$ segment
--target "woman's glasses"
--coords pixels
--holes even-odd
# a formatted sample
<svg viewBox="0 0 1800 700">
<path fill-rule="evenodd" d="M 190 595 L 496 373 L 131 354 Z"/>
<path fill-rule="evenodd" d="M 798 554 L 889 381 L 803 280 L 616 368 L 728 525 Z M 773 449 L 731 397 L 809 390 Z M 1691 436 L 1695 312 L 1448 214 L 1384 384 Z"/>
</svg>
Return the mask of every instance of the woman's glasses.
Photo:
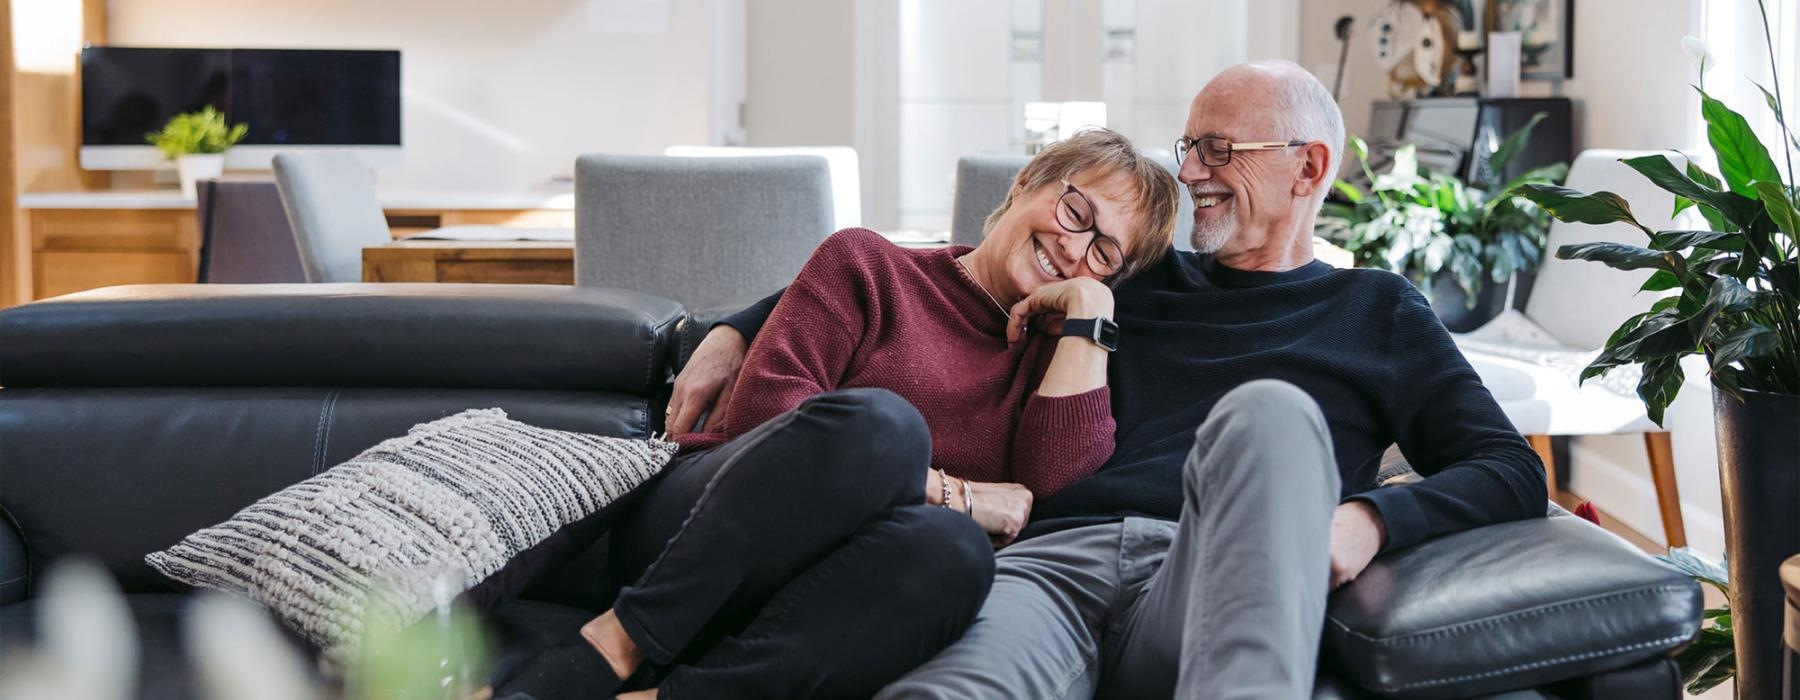
<svg viewBox="0 0 1800 700">
<path fill-rule="evenodd" d="M 1091 270 L 1109 282 L 1122 270 L 1125 259 L 1123 248 L 1117 240 L 1101 232 L 1096 221 L 1096 207 L 1089 198 L 1065 179 L 1062 183 L 1066 189 L 1057 202 L 1056 216 L 1058 224 L 1070 233 L 1093 233 L 1085 253 L 1087 264 Z"/>
</svg>

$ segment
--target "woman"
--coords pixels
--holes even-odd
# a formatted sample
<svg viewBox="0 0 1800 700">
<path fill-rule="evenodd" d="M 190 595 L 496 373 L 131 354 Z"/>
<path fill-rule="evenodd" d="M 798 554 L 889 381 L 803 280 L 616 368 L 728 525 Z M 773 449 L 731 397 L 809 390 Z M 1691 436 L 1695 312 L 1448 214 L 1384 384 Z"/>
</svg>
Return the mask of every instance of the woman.
<svg viewBox="0 0 1800 700">
<path fill-rule="evenodd" d="M 583 641 L 543 653 L 501 690 L 593 697 L 609 694 L 634 675 L 655 686 L 642 697 L 718 697 L 867 696 L 954 641 L 973 618 L 992 580 L 991 547 L 1012 541 L 1024 524 L 1033 497 L 1048 495 L 1096 470 L 1113 450 L 1113 426 L 1106 383 L 1107 334 L 1057 334 L 1064 327 L 1107 328 L 1114 284 L 1161 257 L 1170 248 L 1177 191 L 1171 176 L 1113 131 L 1090 130 L 1048 147 L 1021 171 L 1005 202 L 987 220 L 981 246 L 908 251 L 863 228 L 837 232 L 820 245 L 758 333 L 718 430 L 679 438 L 683 450 L 633 515 L 612 534 L 614 573 L 630 582 L 611 609 L 581 628 Z"/>
</svg>

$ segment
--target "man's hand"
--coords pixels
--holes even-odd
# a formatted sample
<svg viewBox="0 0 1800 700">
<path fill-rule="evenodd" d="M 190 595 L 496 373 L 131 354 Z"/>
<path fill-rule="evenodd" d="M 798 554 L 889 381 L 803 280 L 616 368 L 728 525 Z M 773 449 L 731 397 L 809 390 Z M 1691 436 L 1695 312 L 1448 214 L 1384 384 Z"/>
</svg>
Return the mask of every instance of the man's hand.
<svg viewBox="0 0 1800 700">
<path fill-rule="evenodd" d="M 1385 526 L 1379 513 L 1374 506 L 1365 501 L 1356 500 L 1338 504 L 1333 516 L 1330 535 L 1331 575 L 1330 585 L 1333 590 L 1357 577 L 1368 565 L 1379 551 L 1386 538 Z"/>
<path fill-rule="evenodd" d="M 664 427 L 671 440 L 705 426 L 699 422 L 703 414 L 715 425 L 722 419 L 747 350 L 747 344 L 741 333 L 731 326 L 718 325 L 705 336 L 675 380 Z"/>
</svg>

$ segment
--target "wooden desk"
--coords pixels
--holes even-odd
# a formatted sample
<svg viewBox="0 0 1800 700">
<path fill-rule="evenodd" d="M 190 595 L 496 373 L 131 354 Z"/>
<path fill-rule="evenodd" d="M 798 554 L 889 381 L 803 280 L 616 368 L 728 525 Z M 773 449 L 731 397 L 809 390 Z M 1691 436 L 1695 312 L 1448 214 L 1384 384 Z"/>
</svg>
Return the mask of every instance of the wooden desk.
<svg viewBox="0 0 1800 700">
<path fill-rule="evenodd" d="M 363 248 L 363 282 L 380 282 L 547 284 L 573 285 L 574 281 L 573 242 L 524 241 L 399 240 L 392 243 Z"/>
</svg>

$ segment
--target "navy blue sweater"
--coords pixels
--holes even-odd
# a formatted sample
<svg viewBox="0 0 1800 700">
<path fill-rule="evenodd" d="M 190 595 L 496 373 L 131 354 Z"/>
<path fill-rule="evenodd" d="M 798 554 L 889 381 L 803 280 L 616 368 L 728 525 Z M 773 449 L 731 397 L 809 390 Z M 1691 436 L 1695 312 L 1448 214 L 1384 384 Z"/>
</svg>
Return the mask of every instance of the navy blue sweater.
<svg viewBox="0 0 1800 700">
<path fill-rule="evenodd" d="M 1174 520 L 1180 515 L 1182 467 L 1198 427 L 1225 392 L 1253 379 L 1274 378 L 1295 384 L 1317 400 L 1329 425 L 1345 498 L 1366 500 L 1379 510 L 1389 534 L 1383 551 L 1483 525 L 1545 515 L 1547 497 L 1543 464 L 1510 424 L 1421 295 L 1401 277 L 1384 271 L 1334 268 L 1318 261 L 1287 272 L 1248 272 L 1225 267 L 1209 257 L 1177 251 L 1115 290 L 1121 345 L 1109 364 L 1118 444 L 1110 461 L 1097 473 L 1036 504 L 1027 536 L 1134 515 Z M 1395 443 L 1423 480 L 1412 485 L 1375 489 L 1382 452 Z M 752 338 L 778 297 L 771 297 L 724 322 Z"/>
</svg>

